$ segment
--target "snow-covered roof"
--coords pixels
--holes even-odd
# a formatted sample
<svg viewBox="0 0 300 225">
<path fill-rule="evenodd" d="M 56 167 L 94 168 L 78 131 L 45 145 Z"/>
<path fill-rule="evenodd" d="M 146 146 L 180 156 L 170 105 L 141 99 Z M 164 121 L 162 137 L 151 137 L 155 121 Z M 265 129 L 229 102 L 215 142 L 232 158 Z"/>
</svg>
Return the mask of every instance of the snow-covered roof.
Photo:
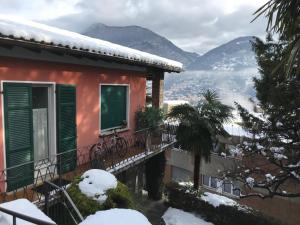
<svg viewBox="0 0 300 225">
<path fill-rule="evenodd" d="M 32 203 L 30 202 L 26 199 L 19 199 L 17 200 L 16 200 L 0 204 L 0 207 L 19 213 L 33 218 L 41 220 L 41 221 L 56 224 L 39 209 Z M 0 212 L 0 224 L 3 225 L 13 225 L 13 221 L 12 216 L 5 213 Z M 33 224 L 23 220 L 19 219 L 17 219 L 16 224 L 19 225 L 33 225 Z"/>
<path fill-rule="evenodd" d="M 102 57 L 106 57 L 131 63 L 135 63 L 147 66 L 159 68 L 172 72 L 181 72 L 183 69 L 183 64 L 179 62 L 141 51 L 119 45 L 106 41 L 82 35 L 81 34 L 65 30 L 20 18 L 14 16 L 2 15 L 0 13 L 0 39 L 11 39 L 15 41 L 26 42 L 65 49 L 83 53 L 88 53 Z"/>
</svg>

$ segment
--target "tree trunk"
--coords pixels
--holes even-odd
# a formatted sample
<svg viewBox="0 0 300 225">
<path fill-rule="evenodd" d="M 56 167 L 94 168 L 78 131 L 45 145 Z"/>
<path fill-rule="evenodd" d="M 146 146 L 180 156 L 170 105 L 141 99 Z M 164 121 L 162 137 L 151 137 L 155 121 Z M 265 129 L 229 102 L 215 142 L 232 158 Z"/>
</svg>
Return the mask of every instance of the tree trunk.
<svg viewBox="0 0 300 225">
<path fill-rule="evenodd" d="M 200 154 L 196 153 L 194 156 L 194 189 L 198 190 L 199 186 L 199 181 L 200 173 L 199 175 L 200 167 L 200 163 L 201 159 Z"/>
</svg>

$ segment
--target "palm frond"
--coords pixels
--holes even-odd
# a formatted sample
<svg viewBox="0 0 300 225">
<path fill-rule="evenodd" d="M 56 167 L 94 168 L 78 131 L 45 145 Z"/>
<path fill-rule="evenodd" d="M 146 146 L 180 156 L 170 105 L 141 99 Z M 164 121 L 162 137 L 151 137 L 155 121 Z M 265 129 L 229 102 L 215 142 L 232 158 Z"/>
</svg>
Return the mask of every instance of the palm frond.
<svg viewBox="0 0 300 225">
<path fill-rule="evenodd" d="M 192 106 L 188 104 L 181 104 L 183 105 L 178 105 L 173 107 L 169 113 L 167 114 L 167 118 L 173 119 L 177 119 L 181 121 L 186 121 L 190 120 L 192 121 L 198 118 L 199 115 L 198 114 L 197 110 Z"/>
<path fill-rule="evenodd" d="M 289 50 L 284 56 L 280 65 L 275 68 L 273 73 L 277 73 L 280 68 L 283 64 L 286 77 L 292 76 L 292 71 L 299 55 L 300 49 L 300 29 L 299 25 L 300 21 L 300 0 L 270 0 L 262 6 L 254 13 L 255 17 L 251 22 L 264 15 L 268 20 L 267 29 L 266 27 L 267 32 L 279 34 L 279 38 L 287 41 L 289 46 Z M 300 69 L 297 67 L 297 73 L 298 73 Z"/>
</svg>

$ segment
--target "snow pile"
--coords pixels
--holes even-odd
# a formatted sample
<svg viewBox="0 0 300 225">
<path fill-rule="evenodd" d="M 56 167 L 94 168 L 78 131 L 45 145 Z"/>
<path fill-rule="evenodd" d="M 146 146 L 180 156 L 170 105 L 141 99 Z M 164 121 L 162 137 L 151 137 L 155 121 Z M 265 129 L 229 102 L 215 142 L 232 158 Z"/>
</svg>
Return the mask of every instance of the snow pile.
<svg viewBox="0 0 300 225">
<path fill-rule="evenodd" d="M 267 174 L 265 174 L 266 180 L 269 182 L 275 179 L 275 176 L 273 176 L 269 173 Z"/>
<path fill-rule="evenodd" d="M 181 210 L 169 207 L 162 217 L 167 225 L 212 225 L 214 224 L 205 221 L 199 216 L 195 216 L 195 215 L 191 213 L 185 212 Z"/>
<path fill-rule="evenodd" d="M 241 157 L 243 156 L 243 152 L 242 149 L 239 148 L 235 146 L 230 146 L 229 151 L 230 155 L 233 157 Z"/>
<path fill-rule="evenodd" d="M 47 216 L 32 203 L 26 199 L 19 199 L 17 200 L 16 200 L 0 204 L 0 207 L 22 214 L 47 222 L 55 224 L 51 219 Z M 0 224 L 3 225 L 13 225 L 13 221 L 12 216 L 9 215 L 4 213 L 0 212 Z M 23 220 L 17 219 L 17 225 L 33 225 L 33 224 Z"/>
<path fill-rule="evenodd" d="M 117 187 L 117 181 L 116 177 L 112 174 L 103 170 L 96 169 L 92 169 L 87 171 L 81 176 L 82 180 L 82 181 L 79 182 L 79 188 L 81 192 L 87 196 L 87 197 L 92 198 L 101 204 L 107 199 L 106 191 L 109 189 L 113 189 Z"/>
<path fill-rule="evenodd" d="M 0 34 L 9 37 L 11 36 L 16 39 L 22 39 L 27 41 L 40 42 L 61 47 L 67 47 L 76 50 L 83 50 L 95 54 L 108 56 L 117 58 L 121 58 L 132 61 L 137 61 L 155 66 L 161 66 L 176 71 L 182 71 L 183 67 L 182 63 L 137 50 L 94 38 L 89 37 L 73 32 L 30 21 L 22 18 L 0 14 Z"/>
<path fill-rule="evenodd" d="M 201 197 L 202 200 L 214 206 L 215 207 L 217 207 L 221 205 L 232 206 L 237 206 L 238 204 L 237 202 L 231 199 L 224 196 L 219 195 L 208 192 L 204 192 L 204 193 Z"/>
<path fill-rule="evenodd" d="M 255 181 L 255 179 L 251 177 L 247 177 L 246 179 L 246 183 L 251 187 L 253 188 Z"/>
<path fill-rule="evenodd" d="M 79 224 L 80 225 L 132 225 L 151 225 L 147 218 L 144 215 L 137 211 L 129 209 L 109 209 L 111 210 L 100 211 L 96 212 L 96 214 L 88 216 L 84 221 Z"/>
</svg>

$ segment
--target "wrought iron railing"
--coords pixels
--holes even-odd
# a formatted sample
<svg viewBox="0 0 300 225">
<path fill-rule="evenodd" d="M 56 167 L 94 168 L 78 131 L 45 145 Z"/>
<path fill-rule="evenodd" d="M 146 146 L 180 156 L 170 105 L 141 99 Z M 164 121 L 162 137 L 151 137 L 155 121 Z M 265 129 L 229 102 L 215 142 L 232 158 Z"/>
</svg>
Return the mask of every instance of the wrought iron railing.
<svg viewBox="0 0 300 225">
<path fill-rule="evenodd" d="M 130 133 L 121 133 L 118 137 L 122 139 L 119 144 L 115 141 L 113 133 L 109 135 L 99 136 L 99 142 L 91 147 L 89 156 L 92 167 L 96 168 L 107 169 L 113 169 L 129 162 L 150 154 L 163 149 L 170 144 L 175 142 L 175 138 L 176 126 L 165 124 L 158 127 L 144 129 Z M 120 150 L 123 154 L 117 154 Z M 126 153 L 123 155 L 124 151 Z"/>
<path fill-rule="evenodd" d="M 0 212 L 10 215 L 12 218 L 12 223 L 10 224 L 17 225 L 17 219 L 20 220 L 26 221 L 30 223 L 30 224 L 41 225 L 57 225 L 54 223 L 52 223 L 44 221 L 41 220 L 33 217 L 31 217 L 27 215 L 16 212 L 12 210 L 7 209 L 0 206 Z"/>
<path fill-rule="evenodd" d="M 57 224 L 62 225 L 76 225 L 83 221 L 83 217 L 71 198 L 65 189 L 65 188 L 59 186 L 51 182 L 47 181 L 45 181 L 45 185 L 48 189 L 48 190 L 45 194 L 45 203 L 44 210 L 46 214 L 54 220 Z"/>
<path fill-rule="evenodd" d="M 63 188 L 72 181 L 74 177 L 79 175 L 91 168 L 98 168 L 116 171 L 124 165 L 127 165 L 131 162 L 148 157 L 172 145 L 175 141 L 176 126 L 165 124 L 158 127 L 146 129 L 134 132 L 124 132 L 119 134 L 126 142 L 126 154 L 120 155 L 116 154 L 116 150 L 113 150 L 107 146 L 113 146 L 111 135 L 104 136 L 100 137 L 98 145 L 94 144 L 89 145 L 65 152 L 49 156 L 48 158 L 35 162 L 34 161 L 19 165 L 10 168 L 6 168 L 0 172 L 0 203 L 20 198 L 26 198 L 31 201 L 44 206 L 45 202 L 45 194 L 48 190 L 43 181 L 50 181 L 56 185 Z M 21 169 L 32 164 L 33 170 L 31 175 L 27 178 L 27 174 Z M 70 166 L 67 170 L 65 165 L 70 165 L 76 161 L 74 169 Z M 99 143 L 105 143 L 105 145 L 99 145 Z M 14 174 L 9 172 L 14 170 Z"/>
</svg>

